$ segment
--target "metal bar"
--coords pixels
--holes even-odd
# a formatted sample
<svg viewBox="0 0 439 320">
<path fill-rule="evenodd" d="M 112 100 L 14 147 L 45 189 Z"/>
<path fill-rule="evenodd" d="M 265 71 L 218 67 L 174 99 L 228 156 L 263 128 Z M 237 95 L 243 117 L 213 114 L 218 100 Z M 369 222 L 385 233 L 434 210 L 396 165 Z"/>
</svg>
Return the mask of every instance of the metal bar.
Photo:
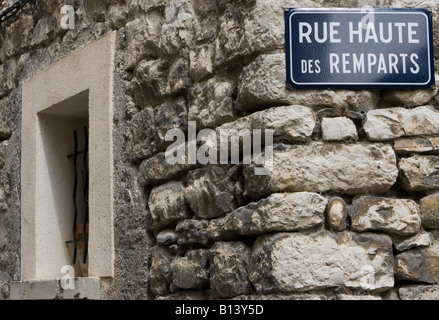
<svg viewBox="0 0 439 320">
<path fill-rule="evenodd" d="M 87 225 L 89 218 L 89 174 L 87 162 L 89 144 L 88 146 L 88 136 L 87 127 L 83 127 L 84 134 L 84 138 L 85 142 L 84 142 L 83 165 L 83 170 L 84 174 L 83 183 L 84 208 L 83 234 L 84 247 L 83 260 L 84 265 L 87 259 L 88 249 Z"/>
<path fill-rule="evenodd" d="M 76 228 L 78 211 L 77 208 L 77 186 L 78 186 L 77 167 L 76 162 L 78 150 L 78 143 L 77 132 L 75 129 L 74 134 L 74 145 L 73 162 L 74 178 L 73 199 L 74 214 L 73 229 L 73 243 L 74 247 L 73 258 L 73 266 L 76 263 L 77 247 Z"/>
<path fill-rule="evenodd" d="M 25 6 L 27 3 L 33 1 L 31 0 L 20 0 L 13 4 L 13 5 L 2 12 L 0 14 L 0 24 L 11 18 L 19 12 L 21 8 Z"/>
<path fill-rule="evenodd" d="M 70 159 L 68 160 L 73 159 L 74 155 L 74 153 L 67 155 L 67 158 Z M 77 155 L 80 155 L 84 153 L 84 150 L 81 150 L 77 152 Z"/>
</svg>

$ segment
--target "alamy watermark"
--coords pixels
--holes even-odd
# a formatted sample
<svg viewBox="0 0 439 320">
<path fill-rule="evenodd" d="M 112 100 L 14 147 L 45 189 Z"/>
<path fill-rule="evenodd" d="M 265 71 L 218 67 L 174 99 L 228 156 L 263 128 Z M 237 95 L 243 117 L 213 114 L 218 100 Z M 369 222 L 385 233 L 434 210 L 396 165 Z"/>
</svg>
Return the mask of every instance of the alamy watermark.
<svg viewBox="0 0 439 320">
<path fill-rule="evenodd" d="M 74 290 L 75 288 L 75 271 L 73 266 L 69 265 L 65 265 L 61 268 L 60 273 L 65 275 L 61 278 L 60 284 L 61 283 L 62 290 Z"/>
<path fill-rule="evenodd" d="M 63 16 L 61 19 L 60 24 L 61 28 L 65 30 L 70 29 L 75 29 L 75 11 L 73 6 L 69 5 L 65 5 L 61 7 L 61 13 Z"/>
<path fill-rule="evenodd" d="M 268 129 L 264 130 L 264 135 L 261 129 L 254 129 L 251 131 L 248 129 L 220 129 L 216 130 L 210 129 L 201 129 L 197 135 L 196 121 L 189 121 L 187 139 L 184 131 L 180 129 L 172 129 L 167 132 L 165 138 L 166 141 L 174 141 L 167 149 L 165 153 L 165 157 L 168 164 L 172 165 L 179 164 L 187 164 L 189 165 L 200 164 L 204 165 L 209 164 L 255 164 L 255 175 L 266 175 L 270 174 L 273 168 L 273 130 Z M 263 153 L 262 146 L 265 143 L 265 149 Z"/>
</svg>

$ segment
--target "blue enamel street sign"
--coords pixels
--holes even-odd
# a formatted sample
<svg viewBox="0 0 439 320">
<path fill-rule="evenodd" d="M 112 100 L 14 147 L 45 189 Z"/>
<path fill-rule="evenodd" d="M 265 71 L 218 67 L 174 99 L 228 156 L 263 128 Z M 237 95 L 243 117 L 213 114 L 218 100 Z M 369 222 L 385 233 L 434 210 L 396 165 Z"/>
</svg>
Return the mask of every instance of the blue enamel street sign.
<svg viewBox="0 0 439 320">
<path fill-rule="evenodd" d="M 335 88 L 364 89 L 420 89 L 431 88 L 435 83 L 434 75 L 433 38 L 431 13 L 425 9 L 371 9 L 289 9 L 285 11 L 287 86 L 298 89 Z"/>
</svg>

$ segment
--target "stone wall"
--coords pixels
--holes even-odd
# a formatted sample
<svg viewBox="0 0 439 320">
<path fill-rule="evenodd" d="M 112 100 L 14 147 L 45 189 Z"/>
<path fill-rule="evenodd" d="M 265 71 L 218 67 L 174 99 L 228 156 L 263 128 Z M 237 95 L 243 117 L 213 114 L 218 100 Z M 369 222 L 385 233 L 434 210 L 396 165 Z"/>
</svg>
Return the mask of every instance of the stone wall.
<svg viewBox="0 0 439 320">
<path fill-rule="evenodd" d="M 115 172 L 115 276 L 104 293 L 108 299 L 439 299 L 439 89 L 411 91 L 286 90 L 283 7 L 416 7 L 417 0 L 330 0 L 190 0 L 128 0 L 122 1 L 50 0 L 36 2 L 0 26 L 0 300 L 9 298 L 9 282 L 20 281 L 20 162 L 21 94 L 22 82 L 54 62 L 112 30 L 117 30 L 114 132 Z M 165 152 L 171 143 L 165 137 L 169 129 L 180 129 L 188 135 L 190 123 L 196 123 L 197 129 L 274 129 L 273 170 L 267 175 L 254 175 L 259 163 L 230 165 L 170 164 L 165 160 Z M 74 5 L 76 13 L 76 29 L 64 31 L 60 26 L 60 7 L 66 4 Z M 439 29 L 439 6 L 435 0 L 428 0 L 421 5 L 432 9 L 435 30 Z M 439 38 L 434 36 L 435 58 L 439 60 Z"/>
</svg>

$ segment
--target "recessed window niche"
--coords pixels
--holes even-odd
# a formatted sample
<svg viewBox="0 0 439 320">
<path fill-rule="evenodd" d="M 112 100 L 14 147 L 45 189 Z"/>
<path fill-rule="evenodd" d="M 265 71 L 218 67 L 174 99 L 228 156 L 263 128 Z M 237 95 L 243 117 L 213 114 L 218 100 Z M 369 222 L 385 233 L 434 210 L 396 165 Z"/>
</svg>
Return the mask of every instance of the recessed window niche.
<svg viewBox="0 0 439 320">
<path fill-rule="evenodd" d="M 87 235 L 84 239 L 83 234 L 79 234 L 82 225 L 86 224 L 87 200 L 86 202 L 88 167 L 87 154 L 85 150 L 88 141 L 88 91 L 85 91 L 43 111 L 38 114 L 37 149 L 37 168 L 43 169 L 37 171 L 36 200 L 36 235 L 40 250 L 39 257 L 44 267 L 41 271 L 41 278 L 53 278 L 60 273 L 59 266 L 70 265 L 74 267 L 75 275 L 82 277 L 88 275 L 87 259 L 82 258 L 86 251 Z"/>
<path fill-rule="evenodd" d="M 22 143 L 21 174 L 21 281 L 33 281 L 61 279 L 64 275 L 61 269 L 67 265 L 73 266 L 73 226 L 75 204 L 77 208 L 78 239 L 83 238 L 81 230 L 88 232 L 86 239 L 88 249 L 86 263 L 82 263 L 83 257 L 84 243 L 78 245 L 75 268 L 75 277 L 89 277 L 110 278 L 114 277 L 113 200 L 113 149 L 112 145 L 115 33 L 112 32 L 55 63 L 23 83 L 21 139 Z M 77 135 L 77 193 L 75 197 L 73 193 L 75 182 L 73 154 L 75 145 L 74 131 Z M 84 157 L 85 149 L 89 149 L 86 160 Z M 84 218 L 86 207 L 89 219 Z M 84 193 L 86 182 L 88 192 Z M 83 228 L 86 221 L 89 225 Z"/>
</svg>

